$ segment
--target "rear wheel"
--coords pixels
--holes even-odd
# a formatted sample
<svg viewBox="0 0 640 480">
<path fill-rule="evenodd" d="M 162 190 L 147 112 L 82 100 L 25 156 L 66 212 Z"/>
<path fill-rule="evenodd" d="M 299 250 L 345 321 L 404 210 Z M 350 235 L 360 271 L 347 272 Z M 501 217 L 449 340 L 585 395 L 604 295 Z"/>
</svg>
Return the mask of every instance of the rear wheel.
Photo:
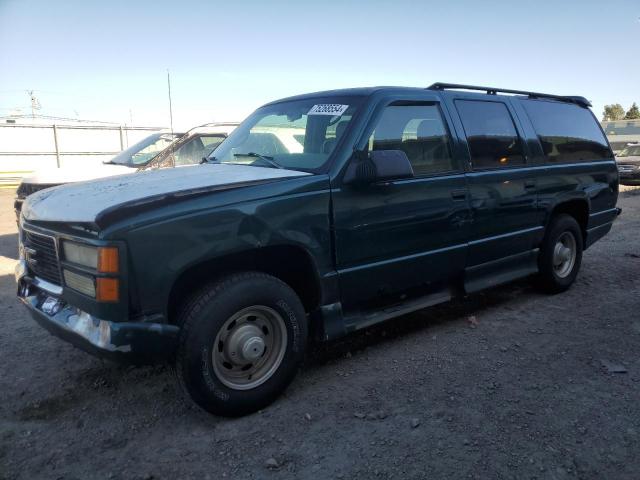
<svg viewBox="0 0 640 480">
<path fill-rule="evenodd" d="M 212 413 L 225 416 L 237 416 L 253 412 L 270 404 L 288 385 L 295 375 L 303 358 L 307 336 L 306 318 L 303 306 L 294 291 L 280 280 L 262 273 L 244 273 L 235 275 L 205 288 L 194 296 L 184 307 L 179 318 L 182 324 L 181 337 L 176 360 L 176 371 L 183 388 L 199 406 Z"/>
<path fill-rule="evenodd" d="M 539 255 L 539 267 L 538 284 L 541 289 L 550 293 L 557 293 L 567 290 L 576 279 L 581 263 L 583 247 L 582 233 L 579 224 L 571 215 L 561 214 L 554 217 L 549 224 Z"/>
</svg>

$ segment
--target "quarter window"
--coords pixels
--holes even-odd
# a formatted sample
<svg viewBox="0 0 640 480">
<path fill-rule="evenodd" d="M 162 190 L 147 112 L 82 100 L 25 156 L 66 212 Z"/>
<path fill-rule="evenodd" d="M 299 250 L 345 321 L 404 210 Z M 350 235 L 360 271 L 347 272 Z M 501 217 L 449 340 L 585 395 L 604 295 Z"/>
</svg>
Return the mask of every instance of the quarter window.
<svg viewBox="0 0 640 480">
<path fill-rule="evenodd" d="M 451 148 L 450 138 L 438 106 L 434 104 L 393 104 L 386 107 L 369 140 L 369 150 L 400 150 L 406 153 L 416 175 L 426 175 L 446 172 L 454 170 Z"/>
<path fill-rule="evenodd" d="M 521 165 L 525 163 L 521 142 L 511 116 L 505 104 L 498 102 L 463 100 L 455 101 L 465 131 L 473 165 L 475 169 L 505 167 Z"/>
<path fill-rule="evenodd" d="M 539 100 L 522 100 L 523 104 L 537 134 L 544 153 L 550 162 L 565 163 L 599 160 L 611 158 L 611 153 L 605 137 L 592 113 L 587 109 L 573 104 Z"/>
</svg>

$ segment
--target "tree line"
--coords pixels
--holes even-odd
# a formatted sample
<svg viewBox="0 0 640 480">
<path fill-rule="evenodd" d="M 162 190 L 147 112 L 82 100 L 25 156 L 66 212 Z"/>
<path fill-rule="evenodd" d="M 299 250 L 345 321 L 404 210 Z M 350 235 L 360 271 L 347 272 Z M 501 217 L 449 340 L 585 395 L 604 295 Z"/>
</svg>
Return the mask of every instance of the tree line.
<svg viewBox="0 0 640 480">
<path fill-rule="evenodd" d="M 605 105 L 603 117 L 602 121 L 629 120 L 640 119 L 640 110 L 635 101 L 626 113 L 624 109 L 621 104 L 615 104 Z"/>
</svg>

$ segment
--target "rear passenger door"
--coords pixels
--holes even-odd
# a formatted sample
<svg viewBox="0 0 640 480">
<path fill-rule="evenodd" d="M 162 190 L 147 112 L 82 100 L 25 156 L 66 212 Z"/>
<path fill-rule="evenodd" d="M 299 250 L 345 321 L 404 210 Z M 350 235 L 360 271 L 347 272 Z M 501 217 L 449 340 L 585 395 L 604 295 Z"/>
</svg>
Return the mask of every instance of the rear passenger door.
<svg viewBox="0 0 640 480">
<path fill-rule="evenodd" d="M 344 307 L 348 309 L 403 300 L 410 291 L 417 296 L 446 288 L 449 282 L 463 272 L 466 255 L 467 228 L 469 216 L 466 183 L 462 164 L 455 155 L 457 143 L 452 140 L 447 121 L 438 101 L 408 101 L 387 101 L 377 108 L 357 147 L 365 155 L 374 150 L 403 150 L 412 164 L 415 177 L 375 183 L 365 186 L 343 185 L 332 193 L 337 264 Z"/>
<path fill-rule="evenodd" d="M 453 97 L 450 104 L 457 113 L 466 141 L 470 158 L 470 169 L 467 174 L 472 220 L 468 253 L 465 287 L 470 292 L 525 274 L 524 269 L 535 270 L 535 255 L 533 250 L 542 232 L 541 215 L 537 207 L 537 172 L 528 165 L 528 148 L 519 122 L 507 99 L 497 99 L 457 98 Z"/>
</svg>

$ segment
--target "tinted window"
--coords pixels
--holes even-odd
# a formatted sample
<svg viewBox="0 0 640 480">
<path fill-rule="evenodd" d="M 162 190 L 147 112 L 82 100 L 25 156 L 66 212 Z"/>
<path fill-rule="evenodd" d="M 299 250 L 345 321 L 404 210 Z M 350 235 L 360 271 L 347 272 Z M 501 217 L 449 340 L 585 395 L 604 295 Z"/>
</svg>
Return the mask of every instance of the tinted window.
<svg viewBox="0 0 640 480">
<path fill-rule="evenodd" d="M 369 150 L 402 150 L 407 154 L 416 175 L 432 174 L 450 171 L 454 169 L 451 153 L 450 139 L 439 109 L 437 105 L 423 104 L 425 105 L 391 105 L 386 107 L 369 141 Z"/>
<path fill-rule="evenodd" d="M 496 102 L 459 100 L 455 102 L 463 124 L 474 168 L 486 168 L 505 167 L 524 164 L 524 159 L 521 143 L 511 116 L 505 104 Z"/>
<path fill-rule="evenodd" d="M 574 162 L 598 160 L 612 157 L 607 142 L 596 120 L 588 109 L 572 104 L 556 102 L 535 100 L 523 100 L 523 104 L 538 136 L 545 154 L 551 162 Z"/>
</svg>

